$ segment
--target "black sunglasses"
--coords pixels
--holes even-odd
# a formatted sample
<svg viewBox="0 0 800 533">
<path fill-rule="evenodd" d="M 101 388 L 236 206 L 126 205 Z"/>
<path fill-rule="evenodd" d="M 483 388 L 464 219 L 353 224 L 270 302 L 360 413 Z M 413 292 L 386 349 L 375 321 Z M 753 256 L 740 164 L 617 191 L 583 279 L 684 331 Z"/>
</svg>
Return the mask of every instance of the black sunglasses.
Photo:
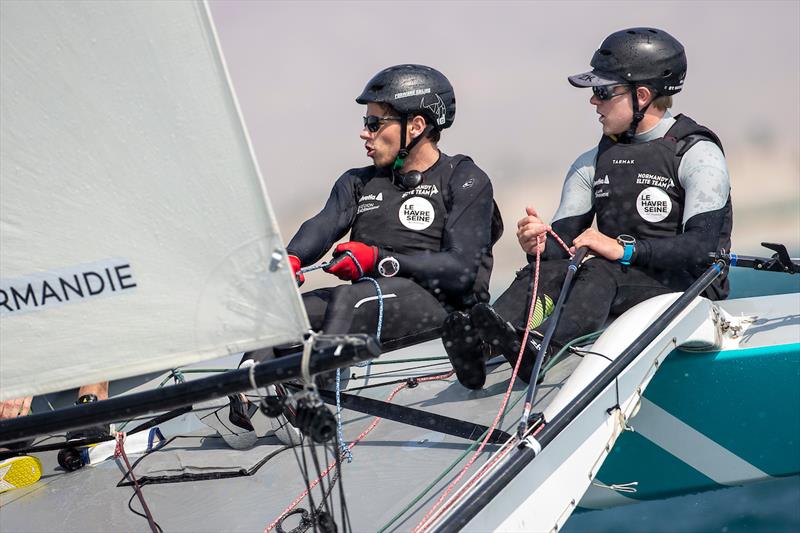
<svg viewBox="0 0 800 533">
<path fill-rule="evenodd" d="M 620 93 L 613 93 L 615 87 L 626 86 L 624 85 L 611 85 L 609 86 L 593 86 L 592 89 L 594 94 L 599 100 L 603 101 L 607 101 L 617 96 L 621 96 L 627 94 L 627 91 Z"/>
<path fill-rule="evenodd" d="M 369 115 L 363 117 L 364 127 L 370 132 L 374 133 L 378 131 L 381 127 L 384 122 L 394 120 L 398 121 L 402 120 L 402 117 L 396 116 L 383 116 Z"/>
</svg>

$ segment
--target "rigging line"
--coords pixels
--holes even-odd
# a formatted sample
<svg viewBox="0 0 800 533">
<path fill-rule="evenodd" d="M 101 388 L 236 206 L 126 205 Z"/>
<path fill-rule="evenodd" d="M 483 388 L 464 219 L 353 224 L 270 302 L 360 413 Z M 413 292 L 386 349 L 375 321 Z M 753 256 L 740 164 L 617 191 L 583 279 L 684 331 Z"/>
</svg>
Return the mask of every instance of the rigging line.
<svg viewBox="0 0 800 533">
<path fill-rule="evenodd" d="M 409 503 L 389 520 L 386 524 L 379 529 L 376 533 L 383 533 L 407 512 L 443 479 L 448 474 L 473 450 L 477 447 L 480 441 L 487 434 L 483 433 L 478 439 L 447 467 Z M 560 350 L 552 360 L 554 365 L 568 348 L 586 341 L 591 340 L 600 336 L 605 329 L 603 329 L 571 340 Z M 525 391 L 522 391 L 516 399 L 507 406 L 503 415 L 504 416 L 518 404 L 525 396 Z M 550 366 L 546 366 L 545 371 L 549 370 Z"/>
<path fill-rule="evenodd" d="M 117 444 L 114 455 L 117 458 L 122 457 L 126 466 L 129 475 L 134 484 L 134 492 L 137 496 L 142 506 L 152 533 L 161 533 L 161 529 L 155 521 L 145 500 L 140 486 L 129 461 L 124 448 L 125 433 L 118 433 L 116 439 Z"/>
<path fill-rule="evenodd" d="M 389 420 L 470 440 L 474 440 L 476 436 L 487 430 L 487 427 L 476 423 L 431 412 L 424 410 L 366 397 L 349 394 L 342 394 L 340 398 L 342 405 L 348 409 Z M 491 434 L 490 443 L 497 444 L 506 441 L 510 435 L 499 429 L 495 429 Z M 327 403 L 333 402 L 331 391 L 319 391 L 321 399 Z M 406 386 L 411 385 L 407 381 Z"/>
<path fill-rule="evenodd" d="M 459 489 L 455 495 L 440 510 L 437 517 L 441 515 L 448 510 L 465 496 L 470 488 L 481 479 L 514 448 L 515 440 L 510 440 L 494 454 L 487 463 L 483 465 L 479 471 Z M 530 429 L 524 436 L 525 438 L 530 437 L 535 437 L 544 427 L 543 418 L 538 425 Z"/>
<path fill-rule="evenodd" d="M 312 518 L 312 520 L 316 521 L 323 508 L 332 519 L 333 515 L 328 501 L 328 497 L 332 491 L 338 475 L 339 474 L 335 470 L 329 481 L 328 489 L 326 490 L 319 461 L 317 454 L 317 448 L 316 443 L 313 443 L 310 450 L 314 465 L 316 474 L 320 479 L 321 501 L 317 509 L 311 508 L 312 513 L 317 513 Z"/>
<path fill-rule="evenodd" d="M 383 372 L 371 374 L 369 377 L 372 378 L 383 376 L 391 375 L 400 373 L 411 372 L 409 371 L 448 365 L 444 362 L 439 363 L 433 363 L 424 365 L 420 365 L 413 367 L 406 367 L 394 370 L 390 370 Z M 366 376 L 356 376 L 355 380 L 356 379 L 361 379 Z"/>
<path fill-rule="evenodd" d="M 581 346 L 597 339 L 605 330 L 605 328 L 602 329 L 579 337 L 578 337 L 569 341 L 558 351 L 544 367 L 543 373 L 545 373 L 559 362 L 564 356 L 566 352 L 571 351 L 580 355 L 576 346 Z"/>
<path fill-rule="evenodd" d="M 417 380 L 434 376 L 439 375 L 439 373 L 432 373 L 417 377 L 404 378 L 370 385 L 365 385 L 358 387 L 354 387 L 346 389 L 348 393 L 374 388 L 394 385 L 406 382 L 410 380 Z M 433 364 L 429 365 L 425 365 L 409 368 L 398 369 L 380 374 L 381 375 L 387 375 L 425 368 L 439 366 L 441 364 Z M 492 366 L 502 364 L 501 362 L 492 363 L 491 361 L 487 361 L 487 366 Z M 500 358 L 504 364 L 504 359 Z"/>
<path fill-rule="evenodd" d="M 291 446 L 295 459 L 306 487 L 306 492 L 303 494 L 310 494 L 312 484 L 310 482 L 307 473 L 302 464 L 298 455 L 297 448 L 300 447 L 300 451 L 303 455 L 305 454 L 303 441 L 305 440 L 305 436 L 301 432 L 300 437 L 300 444 L 297 446 Z M 289 509 L 272 524 L 270 529 L 274 528 L 288 513 L 292 509 Z M 310 503 L 313 502 L 309 496 Z"/>
<path fill-rule="evenodd" d="M 345 454 L 348 463 L 352 462 L 352 454 L 350 450 L 346 445 L 343 433 L 343 426 L 341 416 L 342 407 L 341 406 L 341 368 L 336 368 L 335 385 L 335 400 L 336 414 L 337 430 L 336 435 L 338 444 L 341 452 Z"/>
<path fill-rule="evenodd" d="M 478 447 L 459 473 L 443 492 L 434 504 L 427 512 L 419 523 L 414 527 L 413 532 L 420 532 L 425 530 L 432 516 L 463 477 L 471 466 L 482 452 L 488 442 L 489 436 L 493 431 L 504 411 L 518 373 L 519 368 L 522 361 L 522 356 L 526 345 L 528 333 L 528 329 L 526 326 L 521 346 L 511 377 L 508 388 L 502 400 L 500 409 L 491 426 Z M 527 319 L 525 323 L 529 325 L 533 314 L 538 283 L 540 251 L 537 246 L 536 255 L 537 260 L 536 263 L 534 276 L 532 276 L 532 296 L 530 300 L 529 311 Z"/>
<path fill-rule="evenodd" d="M 439 361 L 448 360 L 447 356 L 429 356 L 425 357 L 413 358 L 392 360 L 380 361 L 374 361 L 372 365 L 380 365 L 397 364 L 413 362 L 435 361 Z"/>
<path fill-rule="evenodd" d="M 539 270 L 541 259 L 541 251 L 537 245 L 536 249 L 535 270 L 532 280 L 531 294 L 526 325 L 520 348 L 508 387 L 502 401 L 501 406 L 490 428 L 489 433 L 485 436 L 480 445 L 458 475 L 448 486 L 439 498 L 413 530 L 415 533 L 424 531 L 428 526 L 433 515 L 442 504 L 453 489 L 463 477 L 482 452 L 504 412 L 517 377 L 530 330 L 528 326 L 531 322 L 535 308 L 536 296 L 538 292 Z M 548 231 L 571 256 L 569 249 L 552 229 Z M 526 397 L 525 410 L 529 411 L 528 401 L 532 401 Z M 535 384 L 536 376 L 534 376 L 531 387 Z"/>
<path fill-rule="evenodd" d="M 587 246 L 581 246 L 571 258 L 567 269 L 557 301 L 549 318 L 545 332 L 534 361 L 533 369 L 531 371 L 526 399 L 517 429 L 517 435 L 521 438 L 527 427 L 535 398 L 540 370 L 547 352 L 550 348 L 551 341 L 558 323 L 560 316 L 573 283 L 573 278 L 577 273 L 588 251 Z M 538 276 L 540 256 L 537 252 L 536 260 Z M 526 327 L 526 335 L 523 339 L 523 346 L 528 332 Z M 519 356 L 522 357 L 522 349 Z"/>
<path fill-rule="evenodd" d="M 141 517 L 147 519 L 147 516 L 143 513 L 140 512 L 133 508 L 132 504 L 133 500 L 137 495 L 135 490 L 131 495 L 128 501 L 128 509 L 136 515 Z M 163 533 L 163 530 L 160 525 L 156 522 L 155 524 L 158 529 L 158 533 Z"/>
<path fill-rule="evenodd" d="M 343 485 L 343 475 L 342 470 L 341 455 L 337 453 L 334 447 L 332 445 L 332 454 L 335 459 L 336 469 L 339 474 L 339 482 L 340 502 L 342 518 L 343 533 L 347 533 L 348 531 L 352 531 L 352 526 L 346 501 L 345 492 Z"/>
<path fill-rule="evenodd" d="M 301 456 L 303 465 L 304 477 L 307 487 L 308 493 L 309 507 L 313 510 L 315 506 L 313 496 L 312 488 L 309 483 L 308 468 L 306 455 L 306 451 L 305 447 L 301 447 Z M 317 533 L 317 525 L 316 520 L 312 518 L 312 525 L 315 533 Z M 314 439 L 308 438 L 308 440 L 311 444 L 308 446 L 314 447 L 313 440 Z M 321 482 L 322 482 L 321 478 L 316 478 Z"/>
<path fill-rule="evenodd" d="M 306 496 L 308 491 L 302 493 L 271 523 L 265 528 L 264 533 L 269 533 L 281 519 L 294 509 Z M 351 449 L 364 439 L 378 424 L 382 418 L 376 417 L 369 426 L 352 441 L 348 446 Z M 443 374 L 418 379 L 419 382 L 423 382 L 446 379 L 454 375 L 454 370 Z M 391 392 L 386 401 L 390 403 L 400 391 L 407 387 L 406 383 L 399 385 Z M 335 462 L 331 462 L 321 476 L 327 476 L 332 468 L 335 466 Z M 310 488 L 314 488 L 318 484 L 320 480 L 318 479 L 310 484 Z"/>
<path fill-rule="evenodd" d="M 383 533 L 404 514 L 407 512 L 443 479 L 448 474 L 473 450 L 478 446 L 481 440 L 485 437 L 486 432 L 473 441 L 471 445 L 465 450 L 431 482 L 418 493 L 409 504 L 408 504 L 395 515 L 383 526 L 376 533 Z M 516 406 L 525 396 L 525 391 L 522 391 L 520 395 L 506 407 L 504 415 Z"/>
<path fill-rule="evenodd" d="M 598 352 L 576 348 L 573 348 L 574 353 L 581 355 L 587 354 L 590 355 L 595 355 L 607 360 L 611 362 L 613 362 L 612 358 L 604 354 Z"/>
</svg>

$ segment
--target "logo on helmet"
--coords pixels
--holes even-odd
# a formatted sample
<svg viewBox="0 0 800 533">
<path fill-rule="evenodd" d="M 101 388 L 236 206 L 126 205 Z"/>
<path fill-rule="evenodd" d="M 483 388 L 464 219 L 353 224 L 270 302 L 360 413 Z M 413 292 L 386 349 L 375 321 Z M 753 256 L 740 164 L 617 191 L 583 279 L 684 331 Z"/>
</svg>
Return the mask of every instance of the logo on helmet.
<svg viewBox="0 0 800 533">
<path fill-rule="evenodd" d="M 394 98 L 395 100 L 412 96 L 417 96 L 431 93 L 431 88 L 425 88 L 423 89 L 416 89 L 398 93 L 395 93 Z"/>
<path fill-rule="evenodd" d="M 436 118 L 436 125 L 444 125 L 446 121 L 446 107 L 442 99 L 438 94 L 434 94 L 436 101 L 430 104 L 426 104 L 426 97 L 421 98 L 420 107 L 428 109 Z"/>
</svg>

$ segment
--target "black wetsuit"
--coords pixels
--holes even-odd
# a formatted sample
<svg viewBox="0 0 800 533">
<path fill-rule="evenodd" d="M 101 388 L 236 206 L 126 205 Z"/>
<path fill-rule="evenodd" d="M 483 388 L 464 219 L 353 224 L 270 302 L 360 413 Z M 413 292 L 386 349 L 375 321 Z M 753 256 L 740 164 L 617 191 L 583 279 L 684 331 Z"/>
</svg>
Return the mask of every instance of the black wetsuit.
<svg viewBox="0 0 800 533">
<path fill-rule="evenodd" d="M 572 186 L 566 182 L 559 217 L 552 224 L 553 230 L 569 244 L 596 219 L 599 232 L 614 238 L 623 233 L 635 237 L 637 250 L 629 267 L 597 256 L 585 262 L 576 277 L 553 339 L 562 344 L 576 337 L 600 329 L 610 314 L 620 314 L 636 304 L 659 294 L 684 290 L 706 269 L 708 252 L 730 248 L 732 211 L 727 173 L 722 159 L 724 175 L 707 191 L 697 191 L 697 187 L 710 186 L 696 183 L 703 169 L 688 178 L 681 168 L 682 157 L 699 142 L 710 141 L 722 158 L 721 145 L 715 133 L 679 114 L 674 120 L 667 115 L 660 125 L 667 133 L 648 141 L 623 144 L 604 136 L 597 149 L 594 172 L 590 182 Z M 493 305 L 498 314 L 521 329 L 527 314 L 526 301 L 532 268 L 530 264 L 519 272 L 514 282 Z M 568 253 L 549 235 L 540 272 L 540 292 L 556 301 L 566 272 Z M 722 278 L 705 293 L 714 299 L 726 298 L 728 291 L 728 279 Z M 562 208 L 572 201 L 571 195 L 586 196 L 573 204 L 587 207 L 573 210 Z M 686 205 L 690 191 L 693 205 Z"/>
<path fill-rule="evenodd" d="M 348 170 L 336 182 L 323 210 L 303 224 L 287 246 L 288 253 L 297 256 L 304 267 L 316 263 L 350 230 L 350 240 L 379 247 L 378 261 L 391 255 L 400 263 L 396 277 L 384 278 L 374 270 L 364 274 L 377 280 L 383 293 L 384 311 L 381 341 L 393 340 L 438 328 L 449 311 L 468 307 L 478 302 L 488 301 L 488 284 L 493 262 L 491 247 L 503 229 L 493 199 L 492 185 L 487 175 L 468 157 L 440 155 L 438 161 L 424 173 L 422 183 L 412 190 L 405 190 L 394 184 L 390 173 L 372 166 Z M 376 333 L 378 317 L 378 302 L 374 283 L 363 281 L 315 290 L 302 294 L 312 328 L 328 334 L 355 333 Z M 267 350 L 248 357 L 260 360 L 272 350 Z"/>
</svg>

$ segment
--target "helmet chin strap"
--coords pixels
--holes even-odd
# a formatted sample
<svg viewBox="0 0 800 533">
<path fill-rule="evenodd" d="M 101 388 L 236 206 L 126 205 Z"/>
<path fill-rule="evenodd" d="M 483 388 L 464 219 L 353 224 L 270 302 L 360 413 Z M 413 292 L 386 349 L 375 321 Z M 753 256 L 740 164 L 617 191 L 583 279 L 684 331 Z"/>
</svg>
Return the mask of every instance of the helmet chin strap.
<svg viewBox="0 0 800 533">
<path fill-rule="evenodd" d="M 654 98 L 649 101 L 641 110 L 639 108 L 637 92 L 637 88 L 635 85 L 631 85 L 631 91 L 633 114 L 633 119 L 627 131 L 620 138 L 621 142 L 628 143 L 632 142 L 639 124 L 643 119 L 647 110 L 652 102 Z"/>
<path fill-rule="evenodd" d="M 411 150 L 416 146 L 418 142 L 422 140 L 432 128 L 432 126 L 427 125 L 421 134 L 415 138 L 406 146 L 408 114 L 401 114 L 400 148 L 392 166 L 392 170 L 398 170 L 402 168 L 406 159 L 410 153 Z"/>
</svg>

